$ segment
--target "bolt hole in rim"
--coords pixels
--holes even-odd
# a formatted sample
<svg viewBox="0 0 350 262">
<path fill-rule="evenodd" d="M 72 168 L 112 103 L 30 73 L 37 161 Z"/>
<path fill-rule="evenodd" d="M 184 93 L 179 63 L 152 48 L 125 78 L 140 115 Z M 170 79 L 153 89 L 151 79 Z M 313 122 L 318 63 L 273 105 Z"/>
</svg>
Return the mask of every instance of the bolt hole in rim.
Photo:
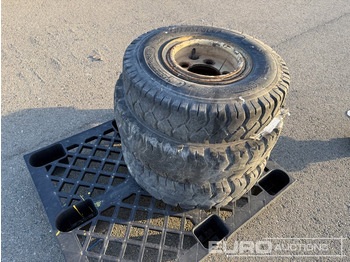
<svg viewBox="0 0 350 262">
<path fill-rule="evenodd" d="M 189 63 L 183 62 L 181 62 L 180 65 L 182 68 L 188 68 L 189 67 Z"/>
<path fill-rule="evenodd" d="M 168 70 L 175 75 L 186 80 L 203 84 L 225 84 L 235 82 L 247 76 L 251 70 L 251 59 L 243 50 L 233 44 L 217 38 L 198 36 L 188 36 L 174 39 L 165 45 L 162 51 L 162 59 Z"/>
<path fill-rule="evenodd" d="M 213 76 L 221 75 L 221 72 L 217 69 L 214 67 L 206 65 L 199 64 L 195 64 L 188 68 L 188 71 L 198 74 L 202 75 Z"/>
</svg>

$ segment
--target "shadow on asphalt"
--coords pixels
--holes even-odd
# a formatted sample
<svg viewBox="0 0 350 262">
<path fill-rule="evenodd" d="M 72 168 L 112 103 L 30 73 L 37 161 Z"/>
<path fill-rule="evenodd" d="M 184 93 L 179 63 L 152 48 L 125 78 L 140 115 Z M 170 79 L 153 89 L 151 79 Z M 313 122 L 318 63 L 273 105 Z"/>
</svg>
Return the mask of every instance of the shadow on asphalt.
<svg viewBox="0 0 350 262">
<path fill-rule="evenodd" d="M 299 171 L 304 169 L 308 164 L 313 163 L 321 162 L 350 157 L 350 138 L 336 138 L 325 141 L 317 140 L 303 140 L 299 141 L 289 137 L 281 136 L 272 152 L 271 158 L 288 171 Z"/>
</svg>

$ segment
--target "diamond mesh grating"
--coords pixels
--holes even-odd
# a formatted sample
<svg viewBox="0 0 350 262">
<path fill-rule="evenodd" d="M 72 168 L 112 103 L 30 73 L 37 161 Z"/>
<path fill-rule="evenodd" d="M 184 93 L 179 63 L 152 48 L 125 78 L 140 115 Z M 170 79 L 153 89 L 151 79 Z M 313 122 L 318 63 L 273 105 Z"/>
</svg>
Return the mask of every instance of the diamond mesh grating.
<svg viewBox="0 0 350 262">
<path fill-rule="evenodd" d="M 122 160 L 122 155 L 120 138 L 118 132 L 111 128 L 99 136 L 93 136 L 86 139 L 83 143 L 70 145 L 66 148 L 67 152 L 67 156 L 60 160 L 56 163 L 48 165 L 46 168 L 50 176 L 51 181 L 63 207 L 70 206 L 83 199 L 89 197 L 94 198 L 102 194 L 107 190 L 124 182 L 128 174 L 127 167 Z"/>
</svg>

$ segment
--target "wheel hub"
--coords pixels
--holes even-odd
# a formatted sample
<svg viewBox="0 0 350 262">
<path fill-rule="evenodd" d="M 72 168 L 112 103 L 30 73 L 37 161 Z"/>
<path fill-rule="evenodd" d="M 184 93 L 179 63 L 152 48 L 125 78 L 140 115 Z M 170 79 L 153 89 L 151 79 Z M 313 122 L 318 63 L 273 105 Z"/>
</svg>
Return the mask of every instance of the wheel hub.
<svg viewBox="0 0 350 262">
<path fill-rule="evenodd" d="M 191 36 L 187 37 L 183 37 L 172 40 L 162 49 L 162 58 L 168 70 L 175 75 L 183 79 L 203 84 L 226 84 L 238 81 L 248 75 L 251 69 L 251 63 L 248 55 L 241 49 L 220 39 L 200 36 Z"/>
</svg>

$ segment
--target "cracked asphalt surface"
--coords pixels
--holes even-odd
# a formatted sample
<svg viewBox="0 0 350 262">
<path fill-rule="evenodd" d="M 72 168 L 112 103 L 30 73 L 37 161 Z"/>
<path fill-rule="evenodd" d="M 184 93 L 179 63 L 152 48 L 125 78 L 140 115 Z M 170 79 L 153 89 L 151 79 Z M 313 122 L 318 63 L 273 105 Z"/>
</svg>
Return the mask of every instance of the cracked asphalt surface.
<svg viewBox="0 0 350 262">
<path fill-rule="evenodd" d="M 350 48 L 350 6 L 347 0 L 331 1 L 322 0 L 304 1 L 227 1 L 213 2 L 208 0 L 194 1 L 78 1 L 13 1 L 2 1 L 2 42 L 1 47 L 2 93 L 2 137 L 1 204 L 2 234 L 1 253 L 2 261 L 65 261 L 23 159 L 23 155 L 90 128 L 113 118 L 113 99 L 114 85 L 122 69 L 122 57 L 125 49 L 132 40 L 141 34 L 155 28 L 177 24 L 194 24 L 221 27 L 244 32 L 261 40 L 275 49 L 287 63 L 291 74 L 291 88 L 286 101 L 292 115 L 286 121 L 282 135 L 272 153 L 272 158 L 299 181 L 286 193 L 235 234 L 227 244 L 232 246 L 235 240 L 260 240 L 266 237 L 300 237 L 304 238 L 345 237 L 343 249 L 344 258 L 318 258 L 323 261 L 348 261 L 350 254 L 349 240 L 350 236 L 350 120 L 344 113 L 350 109 L 350 73 L 349 66 Z M 224 255 L 210 255 L 205 261 L 237 261 Z M 238 258 L 245 261 L 259 261 L 263 258 Z M 297 258 L 280 258 L 281 261 L 293 261 Z"/>
</svg>

